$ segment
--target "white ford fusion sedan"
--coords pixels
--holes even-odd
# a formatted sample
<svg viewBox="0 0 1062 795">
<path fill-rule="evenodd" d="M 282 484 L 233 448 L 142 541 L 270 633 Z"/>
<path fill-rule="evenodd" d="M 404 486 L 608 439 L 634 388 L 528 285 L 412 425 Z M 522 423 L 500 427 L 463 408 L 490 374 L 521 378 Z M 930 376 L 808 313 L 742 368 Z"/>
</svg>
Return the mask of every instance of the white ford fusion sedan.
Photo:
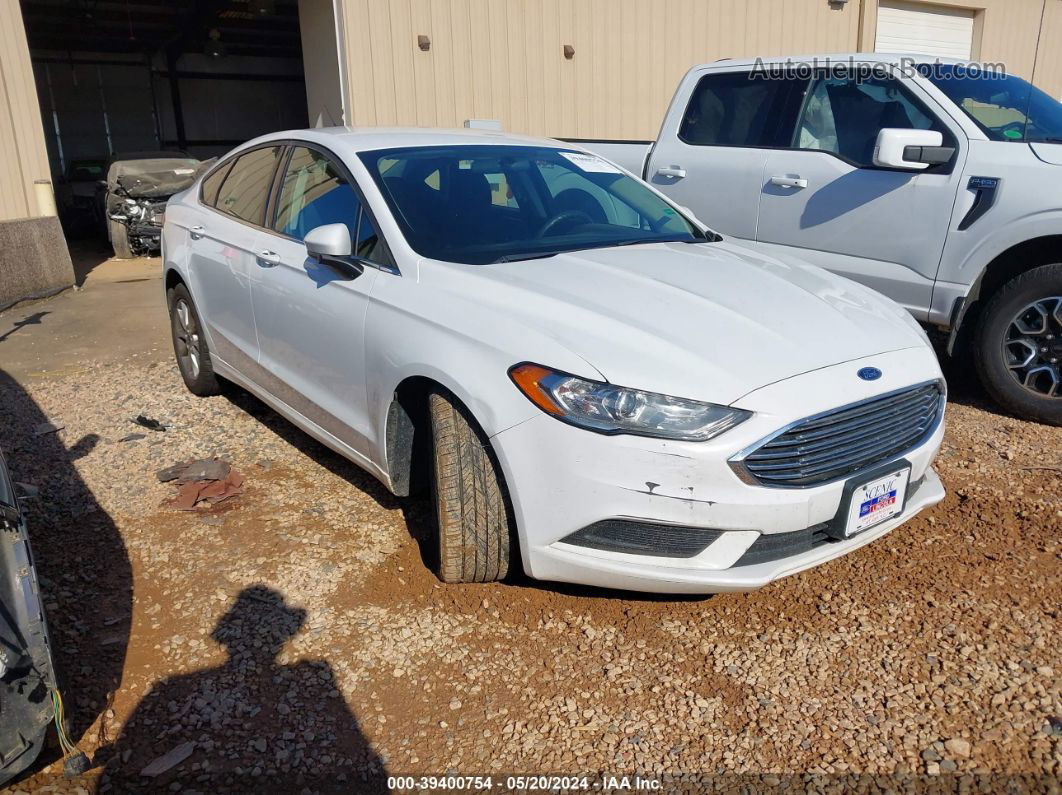
<svg viewBox="0 0 1062 795">
<path fill-rule="evenodd" d="M 945 495 L 931 464 L 943 437 L 945 385 L 932 349 L 918 324 L 898 305 L 867 288 L 798 261 L 765 256 L 705 229 L 683 209 L 612 163 L 567 144 L 490 132 L 334 129 L 279 133 L 256 139 L 233 151 L 167 207 L 163 237 L 165 284 L 177 361 L 188 388 L 198 395 L 214 394 L 223 378 L 241 385 L 314 437 L 375 475 L 397 496 L 431 488 L 437 510 L 438 575 L 447 582 L 491 581 L 519 567 L 532 577 L 646 591 L 703 593 L 752 589 L 839 556 L 884 535 Z"/>
</svg>

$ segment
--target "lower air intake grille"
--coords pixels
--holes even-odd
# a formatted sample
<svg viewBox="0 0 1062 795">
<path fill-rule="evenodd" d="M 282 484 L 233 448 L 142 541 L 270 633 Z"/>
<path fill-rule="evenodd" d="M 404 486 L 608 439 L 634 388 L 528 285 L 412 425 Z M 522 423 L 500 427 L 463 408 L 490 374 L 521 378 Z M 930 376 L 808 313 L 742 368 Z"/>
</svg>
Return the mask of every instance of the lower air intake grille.
<svg viewBox="0 0 1062 795">
<path fill-rule="evenodd" d="M 753 565 L 777 560 L 801 554 L 831 541 L 831 537 L 827 534 L 828 522 L 801 530 L 792 532 L 761 535 L 731 567 L 734 568 Z"/>
<path fill-rule="evenodd" d="M 831 412 L 801 421 L 784 433 L 771 439 L 735 464 L 761 485 L 781 487 L 803 487 L 819 485 L 884 462 L 914 447 L 928 435 L 937 424 L 943 407 L 942 390 L 938 383 L 932 383 L 840 408 Z"/>
<path fill-rule="evenodd" d="M 631 554 L 678 558 L 693 558 L 722 535 L 722 531 L 690 527 L 657 524 L 632 520 L 614 519 L 597 522 L 560 539 L 564 543 L 601 550 Z"/>
</svg>

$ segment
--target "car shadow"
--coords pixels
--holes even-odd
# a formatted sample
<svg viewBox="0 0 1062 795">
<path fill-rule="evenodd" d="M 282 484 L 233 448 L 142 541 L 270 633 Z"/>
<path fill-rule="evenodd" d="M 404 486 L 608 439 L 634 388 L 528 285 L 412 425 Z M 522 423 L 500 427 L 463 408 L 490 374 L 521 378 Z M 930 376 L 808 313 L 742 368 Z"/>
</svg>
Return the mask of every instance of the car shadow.
<svg viewBox="0 0 1062 795">
<path fill-rule="evenodd" d="M 973 353 L 969 346 L 965 346 L 953 355 L 947 353 L 947 335 L 941 332 L 931 331 L 930 336 L 948 387 L 948 402 L 981 410 L 1002 417 L 1012 416 L 995 403 L 985 391 L 979 379 L 974 362 Z"/>
<path fill-rule="evenodd" d="M 286 604 L 282 594 L 261 584 L 244 588 L 215 627 L 210 637 L 227 651 L 227 660 L 219 666 L 165 679 L 153 687 L 138 704 L 115 744 L 99 753 L 108 757 L 100 785 L 120 792 L 194 788 L 200 791 L 296 791 L 387 793 L 385 765 L 369 745 L 342 696 L 332 668 L 328 660 L 302 660 L 288 665 L 277 660 L 287 642 L 302 629 L 307 611 Z"/>
<path fill-rule="evenodd" d="M 224 394 L 230 403 L 265 426 L 288 444 L 371 497 L 384 509 L 393 510 L 401 507 L 401 501 L 388 491 L 386 487 L 366 471 L 308 435 L 250 392 L 230 382 L 224 382 Z"/>
<path fill-rule="evenodd" d="M 97 720 L 108 710 L 121 680 L 129 640 L 132 604 L 132 571 L 128 552 L 115 524 L 78 473 L 72 462 L 90 453 L 101 440 L 91 433 L 67 448 L 56 432 L 37 432 L 50 419 L 14 377 L 0 369 L 0 439 L 13 479 L 36 486 L 39 496 L 23 503 L 48 622 L 59 688 L 66 706 L 67 733 L 76 744 L 92 728 L 91 744 L 110 742 L 107 717 Z M 28 775 L 62 756 L 52 731 L 47 744 Z"/>
</svg>

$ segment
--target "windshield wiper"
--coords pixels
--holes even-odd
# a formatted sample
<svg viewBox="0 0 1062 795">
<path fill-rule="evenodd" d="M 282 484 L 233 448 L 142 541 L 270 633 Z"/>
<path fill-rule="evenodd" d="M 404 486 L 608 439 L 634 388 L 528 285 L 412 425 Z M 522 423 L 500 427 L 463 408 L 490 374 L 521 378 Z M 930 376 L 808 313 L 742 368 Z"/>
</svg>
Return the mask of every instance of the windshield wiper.
<svg viewBox="0 0 1062 795">
<path fill-rule="evenodd" d="M 1050 143 L 1055 144 L 1062 143 L 1062 137 L 1056 137 L 1046 136 L 1044 137 L 1040 137 L 1027 139 L 1026 143 Z"/>
<path fill-rule="evenodd" d="M 516 254 L 504 255 L 492 261 L 493 264 L 547 258 L 555 256 L 563 252 L 557 251 L 543 252 L 545 253 L 531 254 L 524 253 L 522 254 Z"/>
<path fill-rule="evenodd" d="M 606 246 L 610 245 L 618 247 L 643 244 L 662 243 L 679 243 L 694 244 L 708 242 L 707 238 L 695 238 L 691 239 L 674 237 L 676 238 L 645 238 L 629 240 L 611 244 L 605 244 Z"/>
</svg>

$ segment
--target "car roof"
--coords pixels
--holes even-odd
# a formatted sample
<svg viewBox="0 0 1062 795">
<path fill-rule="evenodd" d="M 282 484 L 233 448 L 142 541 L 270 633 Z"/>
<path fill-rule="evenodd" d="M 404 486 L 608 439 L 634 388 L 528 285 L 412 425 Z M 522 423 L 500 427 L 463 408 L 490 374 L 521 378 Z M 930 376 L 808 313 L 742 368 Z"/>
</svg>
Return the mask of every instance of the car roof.
<svg viewBox="0 0 1062 795">
<path fill-rule="evenodd" d="M 317 143 L 330 148 L 341 148 L 348 152 L 360 152 L 396 148 L 447 145 L 510 145 L 579 148 L 553 139 L 519 135 L 496 130 L 437 128 L 369 127 L 363 128 L 342 126 L 336 127 L 291 130 L 268 134 L 248 143 L 255 144 L 265 143 L 272 140 L 299 139 Z"/>
</svg>

